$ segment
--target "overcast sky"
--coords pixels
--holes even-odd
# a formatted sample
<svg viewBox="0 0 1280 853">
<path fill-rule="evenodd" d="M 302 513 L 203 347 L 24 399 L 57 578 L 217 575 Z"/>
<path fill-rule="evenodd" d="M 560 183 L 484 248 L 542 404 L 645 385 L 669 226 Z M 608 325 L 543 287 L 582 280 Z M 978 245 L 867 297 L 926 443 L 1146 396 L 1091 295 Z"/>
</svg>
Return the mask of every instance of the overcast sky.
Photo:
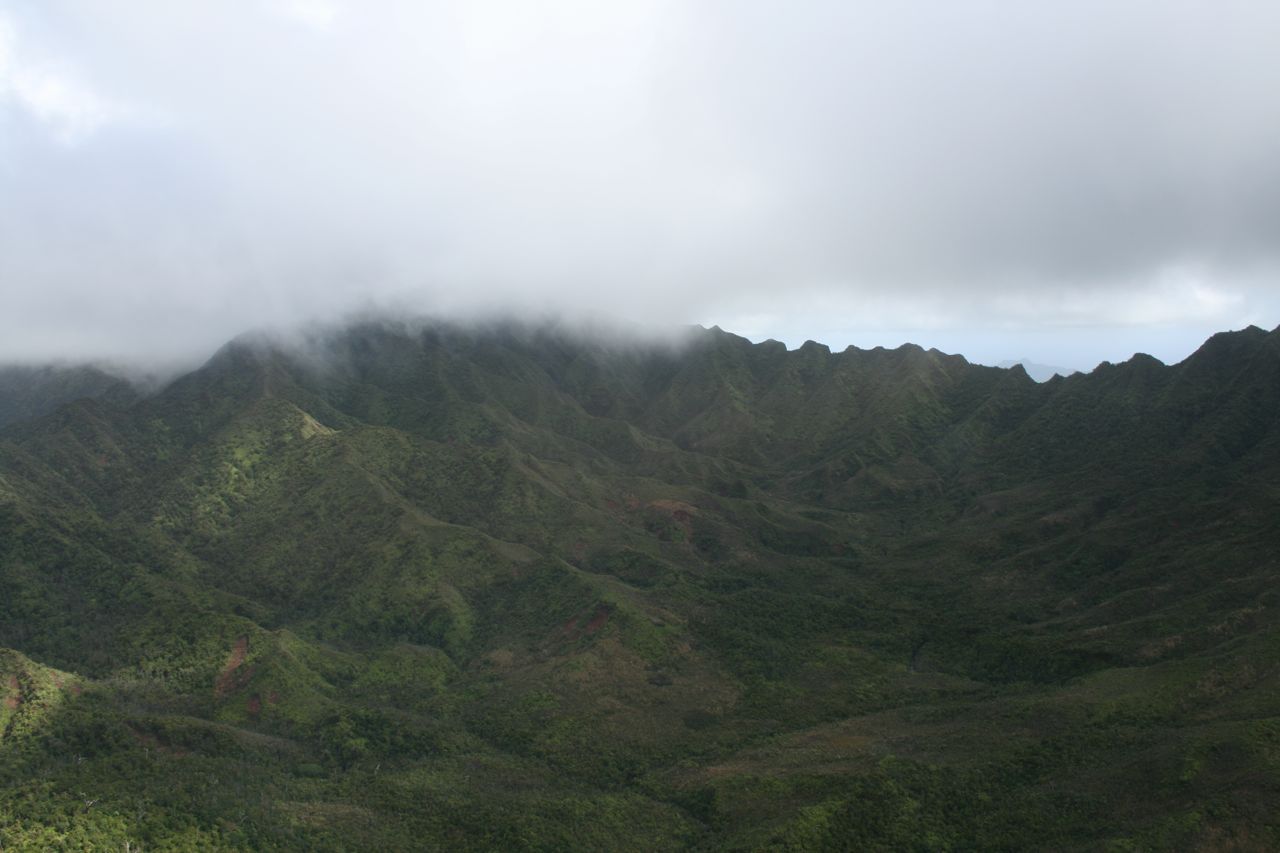
<svg viewBox="0 0 1280 853">
<path fill-rule="evenodd" d="M 202 358 L 236 332 L 371 309 L 454 314 L 501 310 L 603 314 L 658 324 L 713 323 L 756 339 L 868 346 L 912 341 L 990 362 L 1014 357 L 1084 368 L 1140 350 L 1176 362 L 1214 330 L 1280 323 L 1280 2 L 1213 0 L 982 2 L 471 0 L 460 2 L 345 0 L 0 0 L 0 357 L 103 356 L 136 361 Z"/>
</svg>

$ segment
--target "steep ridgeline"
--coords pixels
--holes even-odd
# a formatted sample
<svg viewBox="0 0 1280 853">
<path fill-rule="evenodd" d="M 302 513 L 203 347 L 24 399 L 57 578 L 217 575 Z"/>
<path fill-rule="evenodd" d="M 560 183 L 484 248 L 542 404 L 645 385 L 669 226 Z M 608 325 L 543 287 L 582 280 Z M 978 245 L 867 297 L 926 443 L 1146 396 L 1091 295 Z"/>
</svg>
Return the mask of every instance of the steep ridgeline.
<svg viewBox="0 0 1280 853">
<path fill-rule="evenodd" d="M 127 381 L 90 366 L 9 365 L 0 367 L 0 427 L 15 422 L 48 414 L 60 406 L 78 399 L 108 397 L 118 402 L 127 402 L 137 395 Z"/>
<path fill-rule="evenodd" d="M 913 346 L 866 351 L 756 344 L 718 330 L 698 330 L 679 346 L 591 341 L 545 328 L 368 325 L 284 345 L 249 337 L 229 344 L 204 366 L 149 397 L 55 389 L 6 406 L 27 416 L 0 430 L 0 648 L 0 845 L 357 849 L 953 848 L 1280 847 L 1280 330 L 1218 334 L 1178 366 L 1145 357 L 1046 382 Z"/>
</svg>

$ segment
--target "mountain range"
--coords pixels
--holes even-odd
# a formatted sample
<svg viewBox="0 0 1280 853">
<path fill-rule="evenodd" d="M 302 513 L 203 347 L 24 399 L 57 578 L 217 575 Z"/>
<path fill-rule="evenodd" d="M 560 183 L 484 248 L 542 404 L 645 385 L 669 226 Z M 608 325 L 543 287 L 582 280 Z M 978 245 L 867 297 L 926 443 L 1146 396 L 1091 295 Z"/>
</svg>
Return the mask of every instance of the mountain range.
<svg viewBox="0 0 1280 853">
<path fill-rule="evenodd" d="M 892 350 L 756 344 L 713 327 L 664 344 L 511 324 L 467 326 L 428 322 L 352 324 L 286 340 L 250 335 L 227 344 L 202 367 L 148 392 L 89 367 L 8 368 L 0 372 L 0 841 L 3 849 L 1056 849 L 1277 849 L 1280 833 L 1280 329 L 1220 333 L 1176 366 L 1143 356 L 1037 384 L 1020 366 L 1001 370 L 909 344 Z"/>
<path fill-rule="evenodd" d="M 1000 362 L 997 366 L 1004 368 L 1011 368 L 1018 364 L 1035 380 L 1039 382 L 1047 381 L 1055 376 L 1067 377 L 1081 371 L 1070 368 L 1040 364 L 1024 358 Z"/>
</svg>

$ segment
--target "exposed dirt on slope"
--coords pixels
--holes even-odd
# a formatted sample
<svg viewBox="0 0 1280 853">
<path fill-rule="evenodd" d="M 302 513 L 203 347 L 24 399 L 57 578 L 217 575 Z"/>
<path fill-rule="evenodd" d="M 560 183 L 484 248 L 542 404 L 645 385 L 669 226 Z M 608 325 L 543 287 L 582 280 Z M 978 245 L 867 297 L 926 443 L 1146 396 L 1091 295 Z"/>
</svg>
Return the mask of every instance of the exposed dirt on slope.
<svg viewBox="0 0 1280 853">
<path fill-rule="evenodd" d="M 246 658 L 248 649 L 248 636 L 243 636 L 238 639 L 229 656 L 223 668 L 215 681 L 214 694 L 216 698 L 223 698 L 246 683 L 251 673 L 250 669 L 241 673 L 240 669 Z"/>
<path fill-rule="evenodd" d="M 21 705 L 22 700 L 20 684 L 16 674 L 9 674 L 7 681 L 7 688 L 10 693 L 4 700 L 4 707 L 8 710 L 15 710 Z"/>
<path fill-rule="evenodd" d="M 570 618 L 561 626 L 560 635 L 564 638 L 570 640 L 576 640 L 585 635 L 591 635 L 600 630 L 606 623 L 613 609 L 609 605 L 598 604 L 589 621 L 583 624 L 582 617 L 576 616 Z"/>
<path fill-rule="evenodd" d="M 600 605 L 591 619 L 585 627 L 586 633 L 593 634 L 605 625 L 609 617 L 611 610 L 607 605 Z"/>
<path fill-rule="evenodd" d="M 693 531 L 693 519 L 697 514 L 697 508 L 685 502 L 674 500 L 656 500 L 649 503 L 646 508 L 650 512 L 670 519 L 673 525 L 679 528 L 682 532 L 686 541 L 692 537 Z"/>
<path fill-rule="evenodd" d="M 160 740 L 156 735 L 142 731 L 130 725 L 128 729 L 136 741 L 141 745 L 156 752 L 176 757 L 186 757 L 191 754 L 189 750 L 179 748 Z"/>
</svg>

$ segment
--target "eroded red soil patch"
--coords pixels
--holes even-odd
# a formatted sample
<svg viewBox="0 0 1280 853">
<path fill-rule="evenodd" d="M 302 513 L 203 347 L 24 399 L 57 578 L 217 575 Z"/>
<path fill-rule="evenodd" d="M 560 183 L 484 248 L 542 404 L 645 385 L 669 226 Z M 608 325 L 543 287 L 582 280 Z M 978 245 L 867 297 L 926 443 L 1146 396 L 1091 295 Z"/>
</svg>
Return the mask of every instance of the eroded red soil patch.
<svg viewBox="0 0 1280 853">
<path fill-rule="evenodd" d="M 138 730 L 132 726 L 127 726 L 130 732 L 138 743 L 157 752 L 178 757 L 184 757 L 190 755 L 189 751 L 170 745 L 159 740 L 155 735 Z"/>
<path fill-rule="evenodd" d="M 684 533 L 687 539 L 692 536 L 693 528 L 693 518 L 697 513 L 696 508 L 685 502 L 673 500 L 656 500 L 648 503 L 648 509 L 657 511 L 669 517 Z"/>
<path fill-rule="evenodd" d="M 222 698 L 247 683 L 250 671 L 238 672 L 247 655 L 248 647 L 248 636 L 243 636 L 238 639 L 223 668 L 215 681 L 214 690 L 215 697 Z"/>
<path fill-rule="evenodd" d="M 260 714 L 262 707 L 262 701 L 258 693 L 256 693 L 250 696 L 246 704 L 246 709 L 249 715 L 255 717 Z"/>
<path fill-rule="evenodd" d="M 19 682 L 16 674 L 10 674 L 7 680 L 7 687 L 11 694 L 7 696 L 4 701 L 5 708 L 9 710 L 14 710 L 18 708 L 22 701 Z"/>
<path fill-rule="evenodd" d="M 585 627 L 586 633 L 591 634 L 596 632 L 606 624 L 611 611 L 609 607 L 605 605 L 600 605 L 591 619 Z"/>
<path fill-rule="evenodd" d="M 689 518 L 696 514 L 697 510 L 694 506 L 682 501 L 661 499 L 650 502 L 649 507 L 656 509 L 661 510 L 673 515 L 679 514 L 681 518 Z"/>
<path fill-rule="evenodd" d="M 566 621 L 561 627 L 560 632 L 563 637 L 569 640 L 575 640 L 584 635 L 591 635 L 600 630 L 606 623 L 612 611 L 612 607 L 605 604 L 598 604 L 595 609 L 589 621 L 582 625 L 581 617 L 575 616 Z"/>
</svg>

